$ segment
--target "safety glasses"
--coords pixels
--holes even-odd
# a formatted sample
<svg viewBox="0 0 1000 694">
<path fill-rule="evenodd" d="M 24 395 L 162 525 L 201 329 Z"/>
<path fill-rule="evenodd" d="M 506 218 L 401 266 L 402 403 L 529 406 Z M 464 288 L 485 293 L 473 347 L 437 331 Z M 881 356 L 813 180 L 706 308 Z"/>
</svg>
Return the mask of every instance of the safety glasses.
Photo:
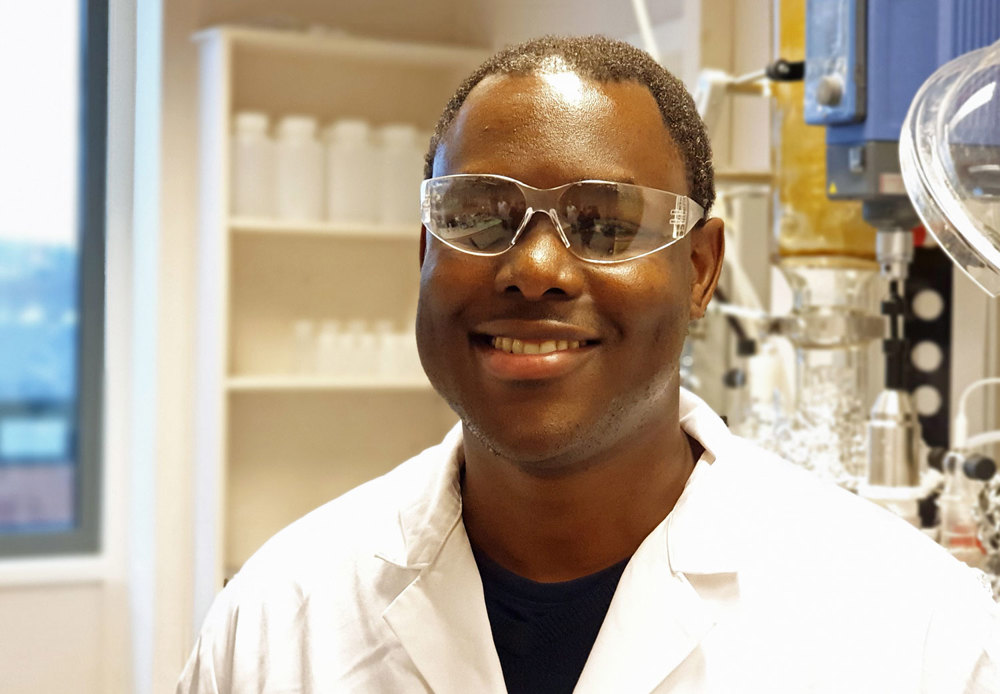
<svg viewBox="0 0 1000 694">
<path fill-rule="evenodd" d="M 636 259 L 666 248 L 685 236 L 705 216 L 702 207 L 685 196 L 643 186 L 596 180 L 579 181 L 548 189 L 538 189 L 504 176 L 481 174 L 459 174 L 426 179 L 421 186 L 421 217 L 424 227 L 437 239 L 456 250 L 478 256 L 495 256 L 507 251 L 517 242 L 533 215 L 538 212 L 548 215 L 563 243 L 575 256 L 587 262 L 614 263 Z"/>
</svg>

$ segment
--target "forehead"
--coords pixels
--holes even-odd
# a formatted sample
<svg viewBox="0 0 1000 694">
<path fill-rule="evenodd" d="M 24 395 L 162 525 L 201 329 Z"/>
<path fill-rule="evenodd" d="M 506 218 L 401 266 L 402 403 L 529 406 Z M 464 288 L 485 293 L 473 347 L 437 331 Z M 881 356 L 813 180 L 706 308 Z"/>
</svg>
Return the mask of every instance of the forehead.
<svg viewBox="0 0 1000 694">
<path fill-rule="evenodd" d="M 511 176 L 536 187 L 552 187 L 576 180 L 597 179 L 629 182 L 686 194 L 688 190 L 686 171 L 677 147 L 666 128 L 659 109 L 649 89 L 637 82 L 595 82 L 569 70 L 517 75 L 496 75 L 486 78 L 472 89 L 438 148 L 434 163 L 434 176 L 458 173 L 493 173 Z"/>
</svg>

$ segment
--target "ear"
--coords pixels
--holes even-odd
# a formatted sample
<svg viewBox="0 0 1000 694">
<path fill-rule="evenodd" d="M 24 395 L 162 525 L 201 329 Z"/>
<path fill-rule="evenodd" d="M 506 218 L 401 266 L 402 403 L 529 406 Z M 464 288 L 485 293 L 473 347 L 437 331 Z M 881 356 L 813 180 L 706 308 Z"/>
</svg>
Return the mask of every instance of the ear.
<svg viewBox="0 0 1000 694">
<path fill-rule="evenodd" d="M 427 238 L 426 237 L 427 233 L 425 227 L 421 225 L 419 240 L 419 264 L 421 268 L 425 258 Z"/>
<path fill-rule="evenodd" d="M 692 278 L 690 301 L 690 316 L 692 320 L 702 318 L 717 285 L 723 264 L 724 250 L 724 222 L 718 218 L 710 218 L 694 229 L 689 236 L 690 240 Z"/>
</svg>

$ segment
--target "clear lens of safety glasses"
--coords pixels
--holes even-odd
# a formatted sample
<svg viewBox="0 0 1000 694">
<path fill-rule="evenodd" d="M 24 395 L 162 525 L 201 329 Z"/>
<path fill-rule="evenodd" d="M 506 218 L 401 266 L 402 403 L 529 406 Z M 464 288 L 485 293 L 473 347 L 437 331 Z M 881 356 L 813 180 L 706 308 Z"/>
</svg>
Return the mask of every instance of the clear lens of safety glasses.
<svg viewBox="0 0 1000 694">
<path fill-rule="evenodd" d="M 564 243 L 574 255 L 588 262 L 612 263 L 635 259 L 667 247 L 685 236 L 703 217 L 704 211 L 698 204 L 685 196 L 643 186 L 603 181 L 581 181 L 549 189 L 537 189 L 510 178 L 497 175 L 462 174 L 425 179 L 421 187 L 421 216 L 424 227 L 438 239 L 454 249 L 475 255 L 491 256 L 500 254 L 512 247 L 536 212 L 548 214 Z"/>
</svg>

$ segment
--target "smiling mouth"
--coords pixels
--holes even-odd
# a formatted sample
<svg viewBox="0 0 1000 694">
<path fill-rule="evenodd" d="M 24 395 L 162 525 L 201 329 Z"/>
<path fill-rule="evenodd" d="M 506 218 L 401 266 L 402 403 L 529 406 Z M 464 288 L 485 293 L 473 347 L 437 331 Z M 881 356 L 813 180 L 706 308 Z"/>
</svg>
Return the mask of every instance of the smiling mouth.
<svg viewBox="0 0 1000 694">
<path fill-rule="evenodd" d="M 489 337 L 489 344 L 495 349 L 516 355 L 523 354 L 531 355 L 538 354 L 547 354 L 562 351 L 574 350 L 592 343 L 588 341 L 566 340 L 528 340 L 499 336 Z"/>
</svg>

